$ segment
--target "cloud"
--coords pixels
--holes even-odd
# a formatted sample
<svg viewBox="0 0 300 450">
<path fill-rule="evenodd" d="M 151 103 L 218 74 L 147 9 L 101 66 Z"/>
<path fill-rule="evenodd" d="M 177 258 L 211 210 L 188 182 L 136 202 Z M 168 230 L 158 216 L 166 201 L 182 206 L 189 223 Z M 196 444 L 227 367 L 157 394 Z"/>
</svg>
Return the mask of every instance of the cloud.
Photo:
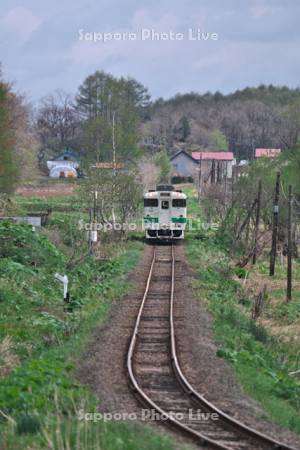
<svg viewBox="0 0 300 450">
<path fill-rule="evenodd" d="M 132 64 L 138 55 L 139 60 L 147 61 L 152 57 L 166 57 L 176 51 L 177 43 L 171 42 L 159 42 L 151 39 L 142 40 L 142 30 L 155 30 L 155 32 L 162 32 L 179 31 L 180 27 L 180 21 L 176 15 L 172 13 L 160 14 L 154 14 L 143 8 L 136 10 L 125 27 L 116 29 L 112 28 L 104 32 L 103 30 L 84 29 L 78 30 L 77 41 L 72 46 L 70 53 L 70 59 L 75 63 L 88 65 L 110 63 L 116 61 L 120 62 L 126 60 Z M 102 41 L 105 33 L 120 34 L 123 36 L 120 40 L 114 38 L 106 42 Z M 95 33 L 102 36 L 96 43 L 91 40 Z M 137 37 L 133 40 L 128 39 L 130 32 Z M 79 36 L 83 37 L 82 41 Z"/>
<path fill-rule="evenodd" d="M 163 30 L 174 29 L 180 25 L 180 19 L 174 13 L 168 12 L 164 14 L 160 14 L 158 10 L 155 14 L 144 8 L 136 10 L 130 22 L 130 24 L 133 30 L 137 30 L 143 28 L 155 28 L 159 30 Z"/>
<path fill-rule="evenodd" d="M 300 3 L 295 0 L 250 0 L 241 3 L 234 0 L 185 0 L 163 0 L 159 2 L 152 0 L 142 3 L 137 0 L 128 0 L 125 4 L 117 0 L 85 1 L 74 5 L 74 0 L 51 0 L 49 5 L 39 0 L 0 0 L 0 53 L 7 79 L 14 80 L 19 88 L 26 91 L 36 99 L 59 87 L 75 92 L 86 76 L 98 69 L 110 72 L 116 76 L 132 76 L 148 86 L 153 95 L 166 97 L 177 92 L 219 90 L 226 92 L 248 85 L 256 85 L 262 82 L 295 86 L 299 85 L 300 64 L 296 57 L 300 42 L 300 29 L 298 25 Z M 143 28 L 152 28 L 159 32 L 186 32 L 190 28 L 219 33 L 218 42 L 168 41 L 164 42 L 147 40 L 98 42 L 80 41 L 78 31 L 83 28 L 85 32 L 139 32 Z M 18 5 L 26 3 L 26 8 Z"/>
<path fill-rule="evenodd" d="M 271 15 L 273 12 L 274 14 L 274 8 L 267 6 L 263 4 L 257 4 L 250 7 L 250 11 L 253 17 L 258 19 L 263 17 Z"/>
<path fill-rule="evenodd" d="M 1 23 L 4 28 L 6 32 L 12 33 L 18 36 L 22 41 L 26 41 L 32 34 L 42 23 L 42 19 L 37 16 L 27 9 L 21 6 L 19 6 L 12 9 L 1 19 Z"/>
</svg>

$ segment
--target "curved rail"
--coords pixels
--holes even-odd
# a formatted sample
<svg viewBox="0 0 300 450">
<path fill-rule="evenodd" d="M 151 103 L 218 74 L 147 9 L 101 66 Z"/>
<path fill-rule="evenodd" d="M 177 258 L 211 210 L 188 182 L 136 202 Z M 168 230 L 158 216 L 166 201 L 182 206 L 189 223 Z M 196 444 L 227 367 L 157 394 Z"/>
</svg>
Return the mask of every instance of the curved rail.
<svg viewBox="0 0 300 450">
<path fill-rule="evenodd" d="M 256 441 L 260 444 L 268 445 L 268 449 L 281 450 L 298 450 L 273 439 L 249 427 L 224 413 L 207 400 L 192 387 L 184 375 L 179 364 L 176 346 L 176 339 L 174 321 L 174 301 L 175 279 L 175 264 L 174 249 L 171 245 L 171 260 L 172 268 L 170 300 L 169 311 L 171 359 L 172 368 L 176 377 L 186 394 L 196 403 L 208 412 L 217 414 L 223 424 L 225 429 L 229 429 L 237 432 L 239 436 L 249 438 Z M 139 385 L 133 370 L 133 360 L 139 333 L 140 324 L 147 298 L 151 281 L 156 260 L 156 247 L 154 247 L 152 259 L 144 293 L 137 317 L 127 356 L 127 367 L 130 380 L 133 390 L 139 397 L 142 402 L 153 409 L 163 417 L 168 422 L 176 428 L 193 438 L 202 445 L 207 445 L 213 448 L 221 450 L 232 450 L 232 448 L 218 442 L 180 422 L 154 402 Z"/>
</svg>

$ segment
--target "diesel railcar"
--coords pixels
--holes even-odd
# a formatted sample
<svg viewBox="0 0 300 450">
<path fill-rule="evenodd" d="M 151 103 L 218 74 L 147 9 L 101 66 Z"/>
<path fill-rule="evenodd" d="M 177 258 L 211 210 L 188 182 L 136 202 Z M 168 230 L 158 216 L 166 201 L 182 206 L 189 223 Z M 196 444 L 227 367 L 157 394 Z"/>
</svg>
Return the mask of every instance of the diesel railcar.
<svg viewBox="0 0 300 450">
<path fill-rule="evenodd" d="M 154 190 L 150 190 L 144 194 L 144 224 L 146 239 L 176 240 L 183 239 L 187 220 L 186 215 L 187 210 L 186 203 L 187 196 L 179 190 L 175 190 L 174 186 L 166 185 L 160 185 Z"/>
</svg>

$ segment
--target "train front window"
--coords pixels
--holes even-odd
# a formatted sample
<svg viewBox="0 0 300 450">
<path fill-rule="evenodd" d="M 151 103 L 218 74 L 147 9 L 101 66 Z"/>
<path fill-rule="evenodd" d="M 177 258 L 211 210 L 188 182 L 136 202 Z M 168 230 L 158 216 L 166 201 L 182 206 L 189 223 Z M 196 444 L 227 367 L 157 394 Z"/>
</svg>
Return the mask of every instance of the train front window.
<svg viewBox="0 0 300 450">
<path fill-rule="evenodd" d="M 172 202 L 172 206 L 175 207 L 182 207 L 182 208 L 186 207 L 186 199 L 173 199 Z"/>
<path fill-rule="evenodd" d="M 145 198 L 144 201 L 144 207 L 157 207 L 158 205 L 158 199 Z"/>
<path fill-rule="evenodd" d="M 169 209 L 169 201 L 165 200 L 161 201 L 161 208 L 167 210 L 165 209 Z"/>
</svg>

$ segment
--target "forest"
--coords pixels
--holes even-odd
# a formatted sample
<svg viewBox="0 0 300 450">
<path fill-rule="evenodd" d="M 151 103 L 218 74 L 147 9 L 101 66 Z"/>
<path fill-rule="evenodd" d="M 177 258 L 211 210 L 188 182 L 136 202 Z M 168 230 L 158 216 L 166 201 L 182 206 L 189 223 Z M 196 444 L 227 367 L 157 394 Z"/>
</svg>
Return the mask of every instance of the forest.
<svg viewBox="0 0 300 450">
<path fill-rule="evenodd" d="M 1 191 L 11 191 L 16 181 L 28 181 L 46 172 L 46 161 L 53 158 L 65 149 L 73 150 L 79 154 L 83 163 L 92 162 L 112 161 L 112 128 L 114 127 L 117 161 L 135 165 L 140 158 L 153 158 L 157 152 L 164 150 L 170 155 L 180 148 L 190 151 L 195 150 L 231 150 L 238 161 L 245 159 L 252 160 L 256 147 L 288 149 L 294 148 L 299 138 L 300 128 L 300 90 L 286 87 L 265 86 L 249 87 L 227 95 L 217 92 L 179 94 L 169 99 L 152 99 L 148 89 L 135 79 L 122 77 L 118 78 L 102 71 L 96 71 L 85 79 L 74 94 L 58 90 L 45 96 L 35 105 L 31 105 L 26 98 L 15 92 L 13 85 L 1 77 L 0 108 L 1 122 L 0 127 L 1 155 L 0 153 Z"/>
</svg>

